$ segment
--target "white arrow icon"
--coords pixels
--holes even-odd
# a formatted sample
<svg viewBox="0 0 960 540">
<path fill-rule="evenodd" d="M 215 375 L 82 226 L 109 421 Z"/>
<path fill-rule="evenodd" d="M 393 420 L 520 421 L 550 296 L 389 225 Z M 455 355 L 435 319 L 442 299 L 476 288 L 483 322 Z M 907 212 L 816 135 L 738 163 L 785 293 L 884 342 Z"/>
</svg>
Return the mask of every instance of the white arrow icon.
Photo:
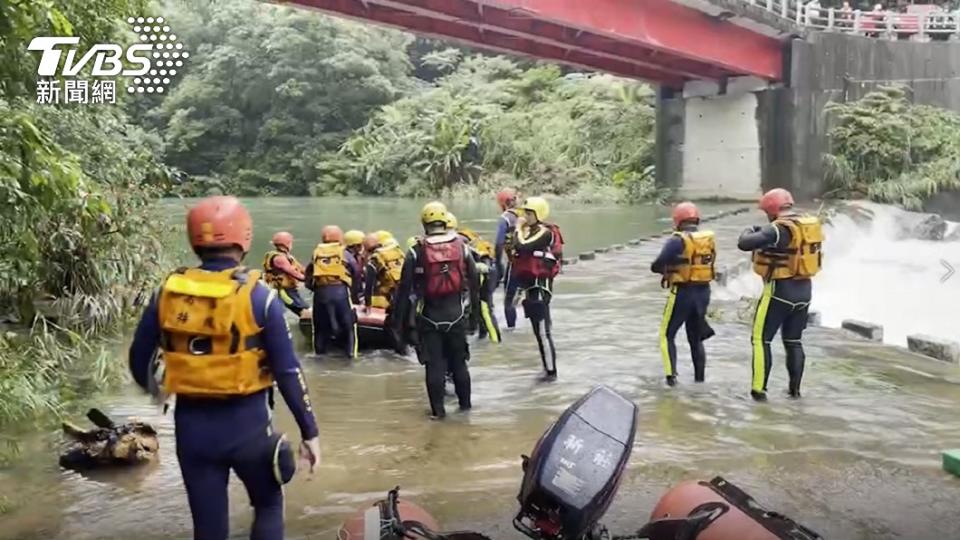
<svg viewBox="0 0 960 540">
<path fill-rule="evenodd" d="M 947 273 L 941 277 L 940 282 L 945 283 L 955 273 L 955 269 L 945 260 L 940 260 L 941 264 L 947 271 Z"/>
</svg>

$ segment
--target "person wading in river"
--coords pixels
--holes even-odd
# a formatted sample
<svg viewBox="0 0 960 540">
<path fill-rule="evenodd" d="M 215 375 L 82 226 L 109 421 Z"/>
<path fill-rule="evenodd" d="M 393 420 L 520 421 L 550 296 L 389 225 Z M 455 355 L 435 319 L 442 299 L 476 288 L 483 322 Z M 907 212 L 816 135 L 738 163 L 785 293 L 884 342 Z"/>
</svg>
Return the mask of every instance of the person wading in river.
<svg viewBox="0 0 960 540">
<path fill-rule="evenodd" d="M 517 221 L 519 214 L 516 208 L 517 192 L 511 188 L 504 188 L 497 195 L 497 201 L 502 213 L 499 220 L 494 244 L 497 279 L 503 282 L 505 291 L 504 306 L 504 315 L 508 329 L 516 326 L 516 298 L 518 285 L 512 271 L 512 264 L 515 254 L 513 246 Z"/>
<path fill-rule="evenodd" d="M 695 382 L 705 382 L 706 353 L 702 342 L 715 334 L 706 321 L 707 310 L 710 300 L 710 283 L 714 277 L 714 266 L 716 254 L 714 233 L 710 231 L 699 231 L 700 214 L 698 209 L 692 202 L 682 202 L 674 207 L 672 217 L 676 231 L 665 243 L 659 255 L 651 266 L 651 271 L 663 275 L 661 283 L 669 292 L 659 333 L 661 353 L 668 386 L 675 386 L 677 373 L 675 337 L 682 324 L 685 328 L 693 362 Z"/>
<path fill-rule="evenodd" d="M 753 355 L 751 396 L 758 401 L 765 401 L 769 374 L 771 367 L 771 341 L 780 330 L 786 354 L 786 365 L 789 376 L 789 395 L 793 398 L 801 398 L 800 386 L 804 370 L 805 356 L 802 344 L 802 334 L 807 324 L 808 310 L 812 295 L 811 278 L 819 272 L 822 262 L 821 246 L 824 239 L 820 220 L 816 217 L 798 214 L 794 209 L 794 197 L 786 190 L 778 188 L 769 191 L 760 198 L 760 208 L 765 212 L 770 223 L 763 226 L 754 226 L 744 231 L 739 237 L 738 246 L 741 251 L 752 251 L 753 269 L 764 280 L 764 288 L 756 308 L 751 339 Z"/>
<path fill-rule="evenodd" d="M 293 241 L 293 236 L 290 232 L 281 231 L 274 235 L 272 241 L 274 248 L 266 253 L 263 261 L 264 275 L 264 281 L 273 288 L 277 290 L 280 298 L 286 307 L 299 316 L 309 307 L 298 293 L 298 283 L 304 281 L 304 268 L 291 253 Z"/>
<path fill-rule="evenodd" d="M 130 369 L 136 383 L 145 389 L 153 388 L 160 372 L 164 392 L 177 395 L 175 411 L 176 448 L 192 516 L 195 540 L 227 540 L 229 532 L 228 481 L 232 469 L 244 484 L 255 512 L 250 538 L 254 540 L 281 540 L 284 536 L 282 485 L 291 479 L 297 464 L 286 438 L 272 427 L 272 389 L 275 382 L 298 424 L 302 439 L 300 455 L 309 462 L 311 474 L 320 462 L 318 431 L 300 363 L 294 352 L 281 303 L 276 300 L 276 292 L 259 282 L 259 272 L 240 266 L 252 243 L 252 219 L 242 204 L 234 197 L 219 196 L 203 199 L 187 213 L 187 228 L 190 244 L 202 263 L 196 268 L 182 268 L 171 273 L 149 303 L 137 327 L 130 350 Z M 153 361 L 158 346 L 162 351 L 163 369 Z"/>
<path fill-rule="evenodd" d="M 363 268 L 364 264 L 363 257 L 363 243 L 365 235 L 361 230 L 348 230 L 344 235 L 344 245 L 353 258 L 354 267 L 351 274 L 360 278 L 355 280 L 351 289 L 351 299 L 354 304 L 358 305 L 362 304 L 363 290 L 365 283 L 363 280 Z"/>
<path fill-rule="evenodd" d="M 563 240 L 558 225 L 546 222 L 549 215 L 549 203 L 541 197 L 529 197 L 522 206 L 523 216 L 518 218 L 513 243 L 516 254 L 511 273 L 515 276 L 519 288 L 524 294 L 523 306 L 526 317 L 531 321 L 541 357 L 546 380 L 554 380 L 557 376 L 556 351 L 552 335 L 552 322 L 549 308 L 553 292 L 553 283 L 555 276 L 559 274 L 561 268 Z"/>
<path fill-rule="evenodd" d="M 315 247 L 312 259 L 306 270 L 306 286 L 313 291 L 313 341 L 315 354 L 325 354 L 328 344 L 336 337 L 342 338 L 348 358 L 352 359 L 358 357 L 357 320 L 351 300 L 351 290 L 355 282 L 361 279 L 356 261 L 343 244 L 343 233 L 339 226 L 329 225 L 322 228 L 322 242 Z"/>
<path fill-rule="evenodd" d="M 398 326 L 396 334 L 415 344 L 419 343 L 418 357 L 426 367 L 426 385 L 433 419 L 445 418 L 445 375 L 451 371 L 460 409 L 465 411 L 472 407 L 470 374 L 467 364 L 469 357 L 467 335 L 476 332 L 479 318 L 479 282 L 474 261 L 465 242 L 456 232 L 446 228 L 447 212 L 443 203 L 431 202 L 424 206 L 420 214 L 425 235 L 407 252 L 396 297 L 398 313 L 416 313 L 414 328 Z M 463 296 L 465 292 L 469 295 L 469 311 L 464 308 Z M 417 306 L 405 305 L 416 297 Z M 398 317 L 401 325 L 406 318 Z"/>
</svg>

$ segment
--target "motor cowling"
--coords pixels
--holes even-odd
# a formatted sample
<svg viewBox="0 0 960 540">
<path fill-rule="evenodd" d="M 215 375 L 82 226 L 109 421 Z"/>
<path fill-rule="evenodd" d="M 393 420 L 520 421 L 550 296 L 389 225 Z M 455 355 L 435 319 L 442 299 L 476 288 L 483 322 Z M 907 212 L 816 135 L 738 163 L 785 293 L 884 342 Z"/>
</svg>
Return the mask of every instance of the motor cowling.
<svg viewBox="0 0 960 540">
<path fill-rule="evenodd" d="M 567 409 L 539 440 L 530 457 L 524 460 L 524 477 L 518 497 L 521 508 L 514 520 L 515 528 L 529 537 L 536 539 L 580 540 L 595 527 L 613 499 L 631 452 L 636 428 L 637 405 L 607 387 L 598 386 Z"/>
</svg>

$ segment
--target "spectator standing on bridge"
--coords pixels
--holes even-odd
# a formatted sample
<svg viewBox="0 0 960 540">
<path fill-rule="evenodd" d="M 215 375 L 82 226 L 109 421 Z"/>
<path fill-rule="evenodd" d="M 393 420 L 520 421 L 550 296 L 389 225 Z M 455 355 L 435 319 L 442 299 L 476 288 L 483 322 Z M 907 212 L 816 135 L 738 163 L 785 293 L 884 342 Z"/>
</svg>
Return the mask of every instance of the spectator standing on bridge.
<svg viewBox="0 0 960 540">
<path fill-rule="evenodd" d="M 769 191 L 760 198 L 760 208 L 765 212 L 770 223 L 763 226 L 754 226 L 741 234 L 738 243 L 739 250 L 752 252 L 753 270 L 763 279 L 764 287 L 756 308 L 751 339 L 753 355 L 751 396 L 758 401 L 767 401 L 767 384 L 772 363 L 771 342 L 779 330 L 786 354 L 786 365 L 789 377 L 789 395 L 793 398 L 801 398 L 800 387 L 804 370 L 805 356 L 802 344 L 802 334 L 807 324 L 808 310 L 812 295 L 811 278 L 820 271 L 822 260 L 821 249 L 823 238 L 820 220 L 816 216 L 802 215 L 795 211 L 793 196 L 786 190 L 778 188 Z"/>
<path fill-rule="evenodd" d="M 714 278 L 714 268 L 716 255 L 715 238 L 713 231 L 699 231 L 700 214 L 698 209 L 692 202 L 681 202 L 674 207 L 672 214 L 675 231 L 664 245 L 659 255 L 651 266 L 652 272 L 663 275 L 661 285 L 669 291 L 659 332 L 660 347 L 667 384 L 675 387 L 677 374 L 675 337 L 682 324 L 685 328 L 694 367 L 694 380 L 699 383 L 705 380 L 706 355 L 703 342 L 713 336 L 714 332 L 706 318 L 711 294 L 710 283 Z"/>
<path fill-rule="evenodd" d="M 806 25 L 809 26 L 819 25 L 821 4 L 820 4 L 819 0 L 811 0 L 805 5 Z"/>
</svg>

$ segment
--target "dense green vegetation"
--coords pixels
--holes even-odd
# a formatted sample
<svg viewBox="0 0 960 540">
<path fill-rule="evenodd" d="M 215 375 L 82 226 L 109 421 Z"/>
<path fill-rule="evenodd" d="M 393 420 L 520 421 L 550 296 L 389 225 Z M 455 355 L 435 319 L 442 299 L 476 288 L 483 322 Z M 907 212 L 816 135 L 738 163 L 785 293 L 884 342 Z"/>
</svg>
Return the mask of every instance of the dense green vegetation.
<svg viewBox="0 0 960 540">
<path fill-rule="evenodd" d="M 370 194 L 428 195 L 445 189 L 485 191 L 499 185 L 536 183 L 539 189 L 582 198 L 639 199 L 652 195 L 653 111 L 647 86 L 607 76 L 566 75 L 558 68 L 449 48 L 402 33 L 327 17 L 301 10 L 242 1 L 180 3 L 168 16 L 184 42 L 194 51 L 189 69 L 173 92 L 140 109 L 138 115 L 165 138 L 167 163 L 183 171 L 187 179 L 175 192 L 189 194 L 223 191 L 249 195 L 291 195 Z"/>
<path fill-rule="evenodd" d="M 830 132 L 831 148 L 827 157 L 827 179 L 835 197 L 866 197 L 875 201 L 897 204 L 909 209 L 920 209 L 926 199 L 941 190 L 960 190 L 960 115 L 943 109 L 909 103 L 905 90 L 899 88 L 883 88 L 855 102 L 831 105 L 827 110 L 836 119 Z"/>
<path fill-rule="evenodd" d="M 5 322 L 0 331 L 0 433 L 8 433 L 11 423 L 47 412 L 58 413 L 66 398 L 82 394 L 115 380 L 123 363 L 107 357 L 102 340 L 88 338 L 107 336 L 122 323 L 157 271 L 161 250 L 158 220 L 152 217 L 150 207 L 158 192 L 149 185 L 160 183 L 166 173 L 159 159 L 159 139 L 128 123 L 123 110 L 109 106 L 70 108 L 35 104 L 34 89 L 38 57 L 26 52 L 26 43 L 36 35 L 79 35 L 84 44 L 123 39 L 116 21 L 144 8 L 136 0 L 91 3 L 81 0 L 50 2 L 15 0 L 0 5 L 0 201 L 0 316 Z"/>
</svg>

